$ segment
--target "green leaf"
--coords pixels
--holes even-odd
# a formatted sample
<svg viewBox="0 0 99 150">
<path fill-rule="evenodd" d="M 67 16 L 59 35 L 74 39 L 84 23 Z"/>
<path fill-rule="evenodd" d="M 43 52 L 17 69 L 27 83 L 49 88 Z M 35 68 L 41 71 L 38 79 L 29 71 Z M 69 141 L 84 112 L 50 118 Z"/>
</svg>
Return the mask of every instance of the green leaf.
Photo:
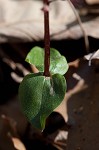
<svg viewBox="0 0 99 150">
<path fill-rule="evenodd" d="M 32 116 L 36 116 L 39 110 L 40 110 L 41 100 L 40 100 L 42 96 L 42 95 L 41 91 L 43 90 L 44 78 L 41 73 L 36 73 L 38 74 L 29 74 L 25 76 L 19 87 L 19 97 L 21 104 L 23 112 L 28 118 L 30 121 L 32 118 Z"/>
<path fill-rule="evenodd" d="M 37 74 L 31 74 L 26 76 L 21 83 L 19 89 L 19 96 L 21 103 L 22 108 L 24 113 L 27 117 L 28 119 L 35 127 L 40 129 L 40 130 L 44 129 L 45 125 L 46 119 L 51 113 L 62 101 L 64 97 L 66 89 L 66 81 L 64 77 L 65 76 L 59 75 L 61 74 L 56 74 L 51 77 L 46 77 L 41 74 L 43 73 L 39 73 Z"/>
<path fill-rule="evenodd" d="M 55 74 L 59 73 L 59 74 L 63 75 L 67 72 L 68 68 L 68 64 L 65 57 L 60 54 L 56 49 L 52 48 L 50 50 L 50 70 L 51 74 Z M 31 64 L 34 64 L 40 71 L 44 71 L 44 49 L 39 47 L 35 47 L 31 49 L 31 50 L 28 54 L 26 58 L 26 61 Z"/>
<path fill-rule="evenodd" d="M 37 46 L 33 48 L 32 48 L 30 52 L 28 54 L 25 60 L 27 62 L 36 66 L 41 72 L 44 71 L 44 52 L 43 48 L 37 47 Z"/>
</svg>

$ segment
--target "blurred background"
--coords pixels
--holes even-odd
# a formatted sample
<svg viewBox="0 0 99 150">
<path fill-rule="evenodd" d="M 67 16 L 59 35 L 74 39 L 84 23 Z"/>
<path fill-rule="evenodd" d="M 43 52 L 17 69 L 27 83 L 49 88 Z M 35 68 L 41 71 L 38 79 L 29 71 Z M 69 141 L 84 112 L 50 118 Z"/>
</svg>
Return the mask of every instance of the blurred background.
<svg viewBox="0 0 99 150">
<path fill-rule="evenodd" d="M 43 9 L 43 4 L 42 0 L 0 0 L 0 150 L 69 150 L 99 150 L 99 80 L 99 11 L 99 0 L 55 0 L 49 1 L 50 3 L 49 7 L 50 13 L 50 29 L 51 47 L 58 49 L 62 55 L 63 55 L 67 58 L 69 65 L 69 69 L 65 76 L 67 81 L 67 91 L 64 99 L 60 106 L 50 115 L 46 122 L 46 128 L 42 134 L 29 123 L 21 111 L 18 96 L 18 88 L 20 83 L 25 75 L 33 71 L 33 67 L 28 64 L 24 61 L 27 54 L 31 48 L 35 46 L 39 46 L 44 47 L 44 23 L 43 14 L 42 7 Z M 91 66 L 88 65 L 91 63 Z"/>
</svg>

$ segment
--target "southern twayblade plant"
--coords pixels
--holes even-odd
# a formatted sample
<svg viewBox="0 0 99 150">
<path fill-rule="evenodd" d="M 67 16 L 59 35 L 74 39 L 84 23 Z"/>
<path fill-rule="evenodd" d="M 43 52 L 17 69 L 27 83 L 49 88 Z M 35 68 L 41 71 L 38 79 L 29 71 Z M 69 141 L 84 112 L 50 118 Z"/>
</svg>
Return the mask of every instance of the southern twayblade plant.
<svg viewBox="0 0 99 150">
<path fill-rule="evenodd" d="M 53 110 L 61 103 L 64 98 L 64 97 L 66 90 L 66 81 L 63 75 L 64 74 L 65 74 L 68 69 L 68 65 L 65 57 L 60 54 L 57 50 L 53 49 L 51 49 L 50 66 L 50 76 L 45 76 L 44 73 L 44 49 L 39 47 L 34 47 L 28 54 L 26 58 L 26 61 L 31 64 L 35 65 L 39 70 L 41 72 L 37 73 L 33 73 L 26 75 L 20 85 L 19 90 L 19 97 L 21 101 L 22 110 L 32 124 L 36 127 L 40 129 L 44 129 L 45 125 L 46 118 L 50 115 Z"/>
<path fill-rule="evenodd" d="M 45 52 L 43 48 L 38 47 L 34 47 L 28 54 L 26 58 L 26 61 L 31 64 L 35 65 L 39 70 L 41 72 L 37 73 L 31 73 L 25 76 L 19 87 L 19 97 L 21 104 L 22 109 L 24 113 L 28 119 L 33 125 L 34 126 L 39 129 L 42 130 L 45 128 L 46 119 L 52 112 L 62 101 L 65 95 L 66 89 L 66 81 L 63 75 L 65 74 L 68 69 L 68 65 L 65 57 L 60 54 L 57 50 L 52 48 L 50 49 L 49 27 L 49 19 L 48 4 L 48 0 L 44 0 L 44 9 L 43 7 L 44 12 L 44 16 L 45 34 L 44 38 L 45 44 Z"/>
</svg>

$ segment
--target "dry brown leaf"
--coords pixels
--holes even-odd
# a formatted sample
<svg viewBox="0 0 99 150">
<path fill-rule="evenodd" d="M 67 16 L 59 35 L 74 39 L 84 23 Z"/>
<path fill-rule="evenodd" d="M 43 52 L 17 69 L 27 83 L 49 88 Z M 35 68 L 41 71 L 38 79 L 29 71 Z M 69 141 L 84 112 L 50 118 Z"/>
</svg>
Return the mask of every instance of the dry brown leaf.
<svg viewBox="0 0 99 150">
<path fill-rule="evenodd" d="M 59 130 L 59 131 L 55 139 L 55 141 L 67 140 L 68 136 L 68 131 L 63 130 Z"/>
<path fill-rule="evenodd" d="M 96 52 L 89 54 L 85 56 L 84 56 L 87 60 L 98 59 L 99 59 L 99 50 L 96 51 Z"/>
<path fill-rule="evenodd" d="M 14 146 L 17 150 L 26 150 L 26 149 L 24 145 L 20 140 L 21 139 L 15 138 L 17 137 L 12 137 L 12 139 Z"/>
<path fill-rule="evenodd" d="M 99 0 L 87 0 L 85 1 L 89 4 L 99 4 Z"/>
<path fill-rule="evenodd" d="M 0 3 L 0 43 L 5 42 L 16 42 L 37 41 L 41 40 L 44 38 L 43 17 L 43 12 L 41 11 L 42 5 L 42 1 L 30 0 L 29 1 L 23 0 L 18 1 L 6 0 L 1 0 Z M 75 24 L 74 23 L 76 20 L 76 18 L 72 10 L 67 1 L 56 1 L 50 4 L 50 29 L 51 39 L 64 39 L 69 38 L 76 39 L 82 36 L 83 36 L 83 34 L 78 24 L 79 23 Z M 98 16 L 92 20 L 83 22 L 83 25 L 87 35 L 90 36 L 97 38 L 99 37 L 99 18 Z"/>
<path fill-rule="evenodd" d="M 15 149 L 10 137 L 9 138 L 8 133 L 15 134 L 12 125 L 13 127 L 13 123 L 10 124 L 9 119 L 8 117 L 7 119 L 7 115 L 6 117 L 4 114 L 0 115 L 0 150 L 17 150 Z"/>
<path fill-rule="evenodd" d="M 27 123 L 28 124 L 26 119 L 20 110 L 19 101 L 18 102 L 18 97 L 16 96 L 17 97 L 13 97 L 12 101 L 11 99 L 10 102 L 6 103 L 6 105 L 1 105 L 0 108 L 0 115 L 3 114 L 5 114 L 11 118 L 14 119 L 17 124 L 17 130 L 20 135 L 23 135 L 27 127 Z M 3 132 L 3 131 L 1 128 L 2 132 Z"/>
<path fill-rule="evenodd" d="M 99 57 L 99 50 L 97 50 L 97 51 L 89 54 L 85 56 L 84 55 L 85 59 L 89 60 L 89 66 L 91 66 L 91 63 L 92 59 L 97 59 L 98 61 Z"/>
<path fill-rule="evenodd" d="M 69 28 L 67 29 L 69 30 L 64 30 L 60 33 L 53 36 L 54 39 L 63 39 L 61 38 L 65 39 L 66 38 L 77 39 L 83 36 L 83 34 L 79 25 L 75 25 Z M 99 17 L 96 18 L 90 21 L 83 23 L 83 27 L 84 27 L 86 34 L 86 35 L 91 36 L 97 38 L 99 37 Z"/>
<path fill-rule="evenodd" d="M 43 39 L 44 33 L 43 17 L 43 13 L 41 10 L 42 6 L 42 2 L 40 1 L 35 1 L 29 0 L 28 2 L 24 0 L 20 1 L 2 0 L 2 2 L 0 1 L 1 12 L 0 23 L 0 40 L 1 42 L 12 41 L 32 41 L 36 40 L 37 41 Z M 51 27 L 50 25 L 51 30 L 51 34 L 54 34 L 64 29 L 66 29 L 65 28 L 64 24 L 67 22 L 71 22 L 69 18 L 71 18 L 72 21 L 74 21 L 75 17 L 67 2 L 55 2 L 50 5 L 50 21 Z M 66 16 L 64 15 L 65 13 L 66 15 Z M 63 18 L 64 16 L 64 20 Z"/>
</svg>

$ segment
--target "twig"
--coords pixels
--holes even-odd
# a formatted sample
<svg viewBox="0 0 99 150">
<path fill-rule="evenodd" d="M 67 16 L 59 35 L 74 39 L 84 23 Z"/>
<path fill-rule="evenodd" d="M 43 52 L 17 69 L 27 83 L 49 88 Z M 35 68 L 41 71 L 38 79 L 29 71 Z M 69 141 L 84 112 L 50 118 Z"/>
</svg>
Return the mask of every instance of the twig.
<svg viewBox="0 0 99 150">
<path fill-rule="evenodd" d="M 85 46 L 87 53 L 89 53 L 89 44 L 88 35 L 87 37 L 86 33 L 82 24 L 82 22 L 79 15 L 76 10 L 74 6 L 70 0 L 67 0 L 74 13 L 79 24 L 81 29 L 84 36 Z"/>
<path fill-rule="evenodd" d="M 54 143 L 53 142 L 53 146 L 57 148 L 59 150 L 63 150 L 63 148 L 58 145 Z"/>
<path fill-rule="evenodd" d="M 61 146 L 66 146 L 68 144 L 61 142 L 63 141 L 54 141 L 54 144 Z"/>
</svg>

